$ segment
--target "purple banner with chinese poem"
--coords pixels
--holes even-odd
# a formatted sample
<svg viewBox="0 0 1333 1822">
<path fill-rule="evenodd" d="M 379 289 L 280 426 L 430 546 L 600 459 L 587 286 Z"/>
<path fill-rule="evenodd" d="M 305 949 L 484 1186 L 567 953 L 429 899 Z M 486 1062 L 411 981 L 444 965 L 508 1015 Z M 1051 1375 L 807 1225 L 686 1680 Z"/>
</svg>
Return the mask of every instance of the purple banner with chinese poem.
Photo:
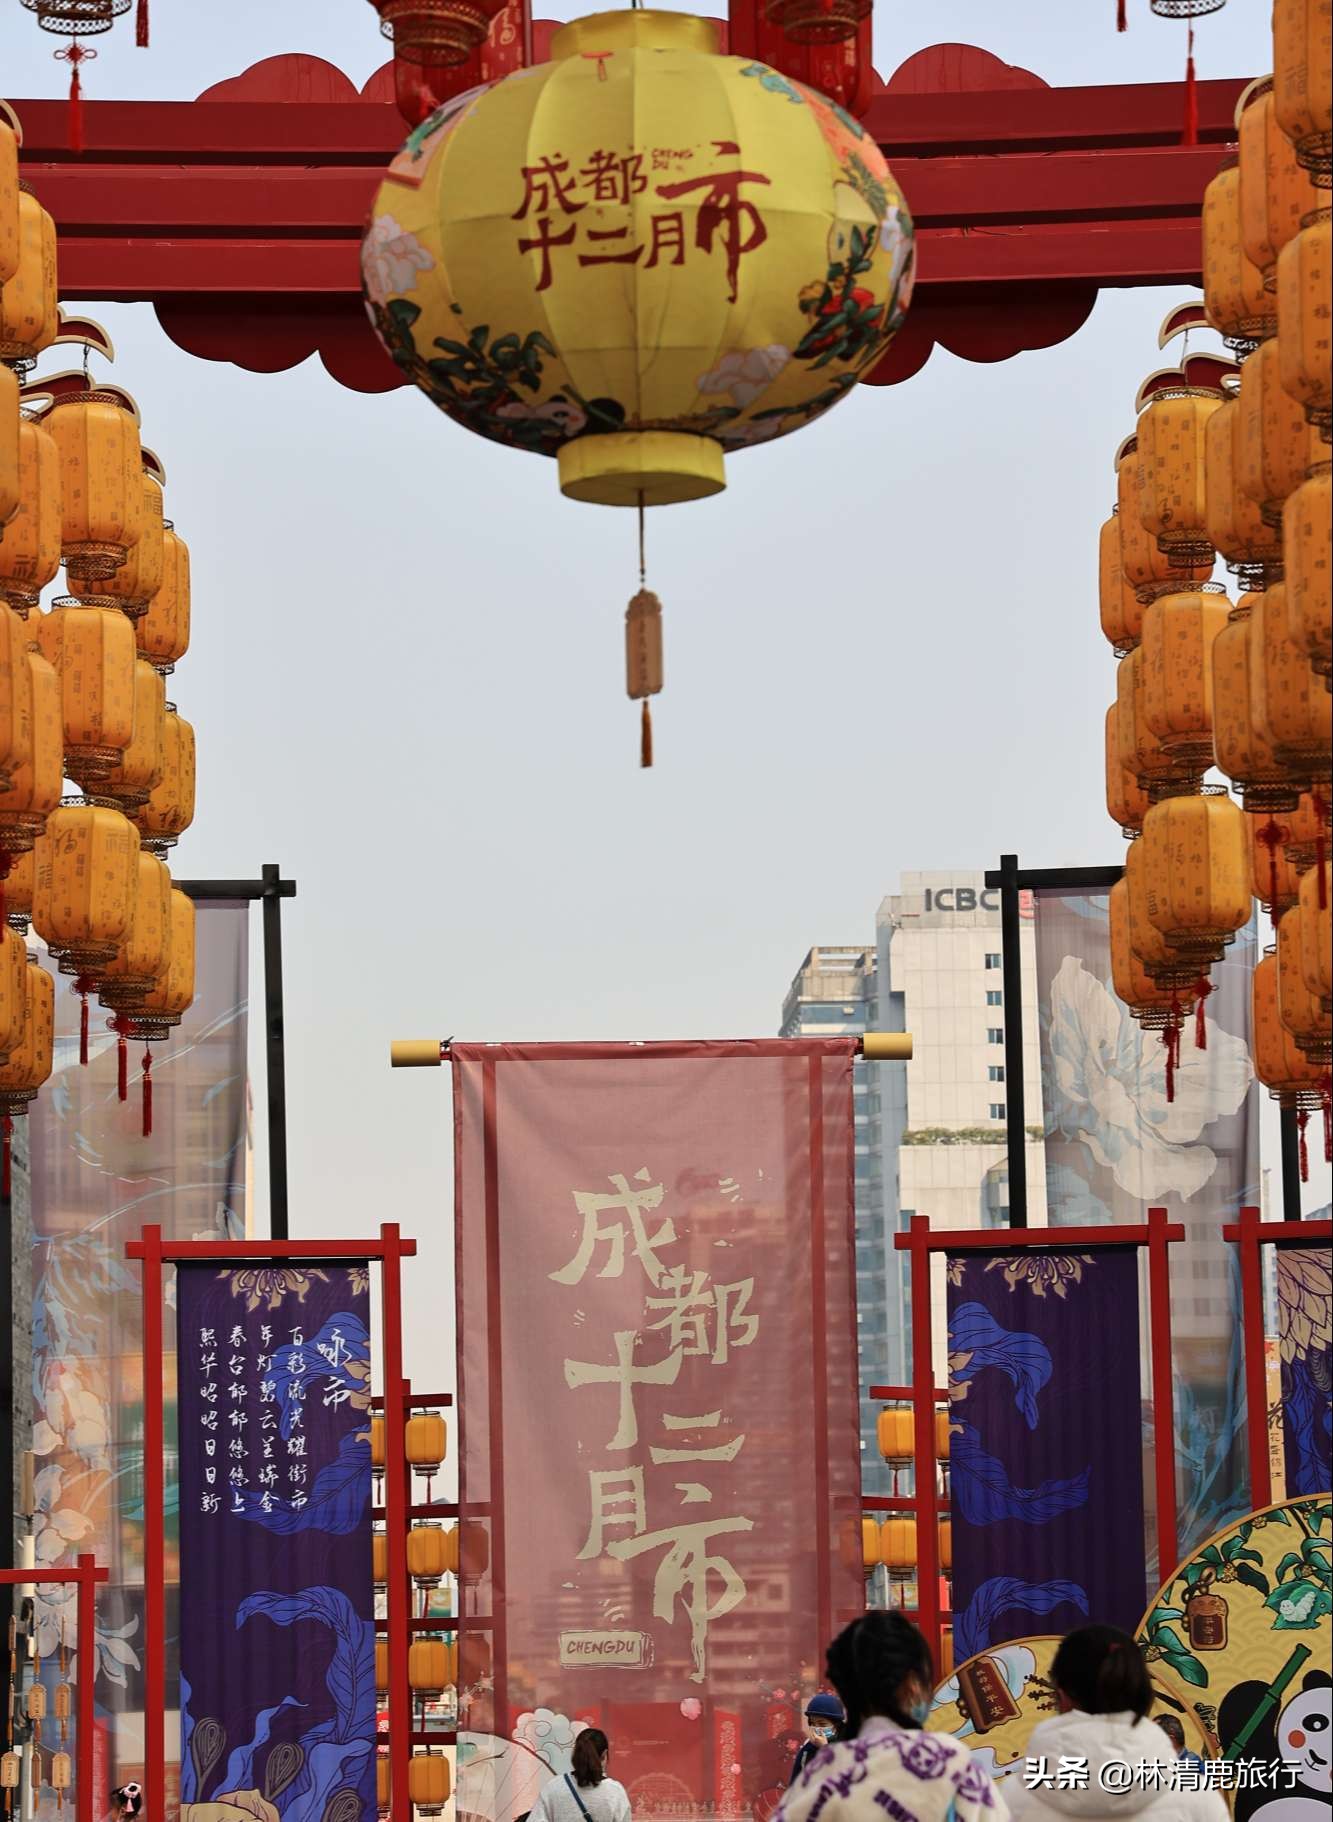
<svg viewBox="0 0 1333 1822">
<path fill-rule="evenodd" d="M 1333 1482 L 1330 1428 L 1333 1417 L 1330 1395 L 1333 1390 L 1333 1256 L 1326 1247 L 1282 1246 L 1277 1247 L 1277 1289 L 1280 1347 L 1281 1398 L 1286 1496 L 1326 1493 Z"/>
<path fill-rule="evenodd" d="M 181 1818 L 191 1822 L 192 1807 L 225 1803 L 271 1822 L 375 1822 L 375 1694 L 369 1424 L 369 1267 L 220 1269 L 212 1262 L 179 1268 L 177 1296 L 180 1492 Z"/>
<path fill-rule="evenodd" d="M 956 1660 L 1020 1637 L 1061 1632 L 1089 1620 L 1132 1629 L 1141 1616 L 1146 1596 L 1139 1373 L 1139 1274 L 1135 1248 L 949 1256 L 948 1307 L 954 1642 Z"/>
</svg>

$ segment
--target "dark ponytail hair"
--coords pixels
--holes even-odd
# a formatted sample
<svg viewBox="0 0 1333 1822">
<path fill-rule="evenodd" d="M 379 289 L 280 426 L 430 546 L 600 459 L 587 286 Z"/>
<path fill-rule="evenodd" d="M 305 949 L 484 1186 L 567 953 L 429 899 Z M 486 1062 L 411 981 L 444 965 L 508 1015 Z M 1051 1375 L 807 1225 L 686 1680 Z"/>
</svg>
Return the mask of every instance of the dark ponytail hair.
<svg viewBox="0 0 1333 1822">
<path fill-rule="evenodd" d="M 576 1784 L 582 1788 L 594 1788 L 602 1782 L 606 1775 L 602 1760 L 609 1750 L 609 1742 L 605 1733 L 596 1727 L 586 1727 L 575 1737 L 572 1754 L 572 1770 Z"/>
<path fill-rule="evenodd" d="M 898 1611 L 873 1610 L 850 1624 L 834 1640 L 827 1650 L 827 1676 L 843 1702 L 846 1717 L 841 1730 L 842 1739 L 855 1739 L 867 1717 L 882 1714 L 906 1729 L 919 1724 L 899 1706 L 899 1693 L 906 1680 L 914 1676 L 928 1692 L 934 1685 L 932 1657 L 923 1634 Z"/>
<path fill-rule="evenodd" d="M 1050 1673 L 1057 1689 L 1082 1711 L 1089 1714 L 1131 1713 L 1137 1722 L 1149 1713 L 1154 1697 L 1146 1662 L 1141 1648 L 1130 1635 L 1109 1625 L 1088 1625 L 1065 1636 L 1057 1650 Z"/>
</svg>

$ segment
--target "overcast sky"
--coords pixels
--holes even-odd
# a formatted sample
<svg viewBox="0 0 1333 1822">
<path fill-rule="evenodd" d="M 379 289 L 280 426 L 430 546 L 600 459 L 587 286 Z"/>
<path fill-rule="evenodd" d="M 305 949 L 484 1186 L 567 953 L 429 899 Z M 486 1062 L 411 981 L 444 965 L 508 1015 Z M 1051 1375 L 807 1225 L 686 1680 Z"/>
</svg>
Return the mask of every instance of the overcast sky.
<svg viewBox="0 0 1333 1822">
<path fill-rule="evenodd" d="M 268 377 L 193 360 L 168 342 L 149 307 L 81 306 L 108 326 L 119 350 L 114 375 L 141 403 L 145 437 L 169 467 L 168 509 L 193 551 L 194 642 L 171 691 L 199 733 L 199 817 L 173 859 L 180 876 L 248 876 L 275 859 L 300 887 L 284 910 L 293 1232 L 352 1235 L 392 1215 L 422 1241 L 408 1360 L 418 1382 L 448 1377 L 449 1101 L 445 1073 L 388 1071 L 391 1037 L 629 1038 L 771 1034 L 801 957 L 814 942 L 873 941 L 874 909 L 903 869 L 990 865 L 1005 848 L 1033 866 L 1118 861 L 1124 847 L 1102 808 L 1102 718 L 1115 681 L 1096 615 L 1097 532 L 1113 498 L 1112 453 L 1132 424 L 1136 385 L 1157 364 L 1156 327 L 1179 292 L 1109 292 L 1073 341 L 988 368 L 940 352 L 906 385 L 857 394 L 816 427 L 732 459 L 724 496 L 649 517 L 650 582 L 664 600 L 667 689 L 655 706 L 658 766 L 638 771 L 636 710 L 624 698 L 622 612 L 635 583 L 633 516 L 564 502 L 553 464 L 470 437 L 412 389 L 372 398 L 341 389 L 316 363 Z M 84 74 L 89 96 L 183 99 L 279 51 L 317 52 L 361 83 L 385 58 L 371 7 L 357 0 L 153 0 L 151 51 L 137 52 L 126 20 Z M 973 42 L 1060 85 L 1179 79 L 1185 30 L 1130 0 L 1131 31 L 1116 35 L 1114 0 L 940 0 L 878 7 L 877 64 L 883 74 L 931 41 Z M 1234 0 L 1197 32 L 1200 76 L 1248 77 L 1269 67 L 1265 0 Z M 62 94 L 68 70 L 12 0 L 0 25 L 5 91 L 14 98 Z"/>
</svg>

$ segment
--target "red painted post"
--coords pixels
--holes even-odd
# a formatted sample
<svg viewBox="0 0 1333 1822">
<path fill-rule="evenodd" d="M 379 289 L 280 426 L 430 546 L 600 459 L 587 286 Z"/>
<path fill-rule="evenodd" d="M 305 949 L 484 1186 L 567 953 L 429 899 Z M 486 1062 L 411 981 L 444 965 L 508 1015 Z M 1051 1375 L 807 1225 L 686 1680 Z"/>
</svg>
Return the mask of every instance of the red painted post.
<svg viewBox="0 0 1333 1822">
<path fill-rule="evenodd" d="M 1155 1206 L 1148 1211 L 1148 1278 L 1152 1399 L 1154 1431 L 1154 1467 L 1156 1495 L 1159 1583 L 1164 1585 L 1178 1565 L 1179 1551 L 1170 1295 L 1169 1220 L 1167 1209 Z"/>
<path fill-rule="evenodd" d="M 930 1225 L 928 1216 L 912 1216 L 909 1237 L 911 1269 L 914 1439 L 917 1542 L 918 1622 L 930 1648 L 938 1675 L 942 1665 L 938 1559 L 938 1504 L 937 1500 L 931 1280 Z"/>
<path fill-rule="evenodd" d="M 1238 1236 L 1242 1300 L 1242 1335 L 1252 1510 L 1272 1504 L 1272 1493 L 1267 1426 L 1267 1383 L 1265 1351 L 1262 1268 L 1260 1248 L 1261 1209 L 1250 1205 L 1239 1210 Z"/>
<path fill-rule="evenodd" d="M 163 1385 L 163 1300 L 161 1230 L 159 1225 L 145 1225 L 137 1249 L 142 1260 L 143 1325 L 143 1431 L 144 1553 L 143 1558 L 145 1643 L 144 1778 L 147 1812 L 160 1818 L 167 1814 L 165 1736 L 166 1689 L 165 1516 Z"/>
<path fill-rule="evenodd" d="M 385 1457 L 386 1594 L 390 1788 L 390 1815 L 400 1822 L 410 1822 L 411 1810 L 408 1799 L 412 1720 L 408 1657 L 411 1634 L 411 1620 L 407 1559 L 408 1497 L 405 1434 L 407 1415 L 406 1388 L 402 1368 L 401 1250 L 398 1224 L 382 1224 L 382 1362 L 384 1387 Z"/>
<path fill-rule="evenodd" d="M 97 1657 L 95 1647 L 95 1559 L 90 1553 L 77 1556 L 76 1634 L 79 1663 L 76 1697 L 75 1822 L 94 1822 L 93 1767 L 94 1716 L 94 1685 Z"/>
</svg>

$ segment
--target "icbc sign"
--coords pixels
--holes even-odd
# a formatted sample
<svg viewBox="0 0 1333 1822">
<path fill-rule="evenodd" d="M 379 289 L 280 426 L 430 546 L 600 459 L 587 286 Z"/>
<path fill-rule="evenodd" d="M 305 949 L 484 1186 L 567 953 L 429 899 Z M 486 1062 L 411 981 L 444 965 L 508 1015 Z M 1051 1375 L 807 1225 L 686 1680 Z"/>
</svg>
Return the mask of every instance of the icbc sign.
<svg viewBox="0 0 1333 1822">
<path fill-rule="evenodd" d="M 1001 893 L 997 890 L 960 887 L 926 888 L 924 892 L 924 912 L 968 913 L 978 911 L 999 912 Z M 1034 894 L 1026 889 L 1019 892 L 1019 915 L 1030 920 L 1034 914 Z"/>
</svg>

